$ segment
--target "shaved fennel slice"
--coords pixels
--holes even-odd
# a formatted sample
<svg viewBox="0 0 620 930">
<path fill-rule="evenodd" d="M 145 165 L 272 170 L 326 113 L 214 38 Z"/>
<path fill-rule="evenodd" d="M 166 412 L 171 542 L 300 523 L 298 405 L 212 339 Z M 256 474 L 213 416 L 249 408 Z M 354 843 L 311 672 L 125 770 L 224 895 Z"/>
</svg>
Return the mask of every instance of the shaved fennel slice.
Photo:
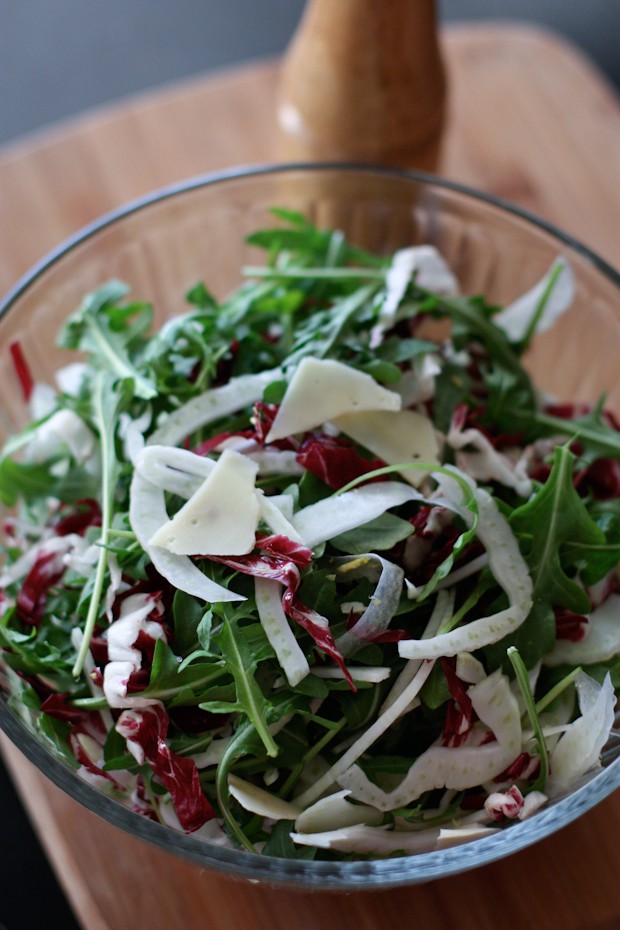
<svg viewBox="0 0 620 930">
<path fill-rule="evenodd" d="M 567 663 L 573 666 L 592 664 L 609 660 L 620 651 L 620 595 L 612 594 L 589 615 L 583 639 L 576 641 L 558 639 L 552 651 L 544 657 L 544 665 L 553 666 Z"/>
<path fill-rule="evenodd" d="M 435 850 L 441 832 L 437 828 L 415 831 L 397 831 L 386 827 L 358 824 L 328 831 L 313 833 L 292 832 L 291 837 L 295 843 L 343 852 L 382 855 L 401 852 L 408 854 L 425 852 Z"/>
<path fill-rule="evenodd" d="M 339 495 L 333 495 L 301 509 L 294 515 L 293 524 L 306 545 L 311 548 L 336 536 L 362 525 L 383 514 L 386 510 L 412 500 L 422 500 L 421 495 L 412 487 L 399 482 L 387 481 L 366 485 Z"/>
<path fill-rule="evenodd" d="M 522 497 L 529 497 L 532 491 L 532 482 L 527 473 L 523 459 L 514 463 L 504 454 L 498 451 L 484 434 L 476 428 L 460 429 L 452 425 L 446 437 L 447 444 L 457 451 L 457 462 L 470 476 L 479 481 L 495 481 L 507 487 L 512 488 Z M 476 451 L 462 451 L 468 446 L 472 446 Z"/>
<path fill-rule="evenodd" d="M 521 750 L 522 738 L 519 707 L 506 676 L 497 670 L 467 691 L 474 709 L 479 718 L 495 736 L 496 742 L 472 746 L 464 745 L 456 748 L 434 745 L 417 758 L 400 784 L 392 791 L 386 792 L 370 781 L 357 764 L 337 777 L 340 785 L 350 789 L 354 798 L 385 811 L 406 806 L 427 791 L 439 788 L 462 790 L 479 785 L 493 778 L 513 761 Z"/>
<path fill-rule="evenodd" d="M 391 673 L 391 668 L 388 666 L 375 666 L 359 667 L 347 666 L 347 670 L 354 682 L 361 682 L 378 683 L 387 679 Z M 326 679 L 340 679 L 344 680 L 346 677 L 344 671 L 338 667 L 317 666 L 311 669 L 312 674 L 319 678 Z"/>
<path fill-rule="evenodd" d="M 545 276 L 530 290 L 494 316 L 493 321 L 508 337 L 513 342 L 518 342 L 526 337 L 534 323 L 534 332 L 541 332 L 550 328 L 569 307 L 574 299 L 575 289 L 573 272 L 567 260 L 560 256 L 554 262 Z"/>
<path fill-rule="evenodd" d="M 515 630 L 524 622 L 531 608 L 533 587 L 526 563 L 519 549 L 517 541 L 506 520 L 499 510 L 490 494 L 481 488 L 476 488 L 474 492 L 479 514 L 477 534 L 488 553 L 490 570 L 508 597 L 509 607 L 494 614 L 474 620 L 463 626 L 446 633 L 441 633 L 429 640 L 403 640 L 398 645 L 399 654 L 405 658 L 432 658 L 455 655 L 460 652 L 472 652 L 482 647 L 498 641 Z"/>
<path fill-rule="evenodd" d="M 282 605 L 282 594 L 283 586 L 278 582 L 271 579 L 255 577 L 255 596 L 259 618 L 268 640 L 275 652 L 279 663 L 291 687 L 295 686 L 306 677 L 310 670 L 308 662 L 296 639 Z"/>
<path fill-rule="evenodd" d="M 244 809 L 252 813 L 275 820 L 293 820 L 299 815 L 299 808 L 295 805 L 281 799 L 277 796 L 233 774 L 228 775 L 228 785 L 230 793 Z"/>
<path fill-rule="evenodd" d="M 433 851 L 458 845 L 499 832 L 501 828 L 482 825 L 472 825 L 456 828 L 431 828 L 423 830 L 393 830 L 388 827 L 361 824 L 357 824 L 327 831 L 312 833 L 295 832 L 291 833 L 292 840 L 300 845 L 306 845 L 324 849 L 331 849 L 347 853 L 373 854 L 381 856 L 397 853 L 411 854 Z"/>
<path fill-rule="evenodd" d="M 422 635 L 422 639 L 427 639 L 436 635 L 438 629 L 451 617 L 454 605 L 455 597 L 455 592 L 440 591 L 437 598 L 427 625 Z M 423 661 L 418 659 L 410 659 L 405 665 L 385 699 L 381 708 L 381 714 L 390 708 L 416 675 Z"/>
<path fill-rule="evenodd" d="M 135 467 L 150 482 L 160 488 L 187 499 L 193 495 L 216 466 L 216 462 L 206 457 L 197 455 L 187 450 L 165 445 L 150 445 L 144 447 L 136 458 Z"/>
<path fill-rule="evenodd" d="M 600 753 L 613 726 L 616 697 L 609 673 L 605 677 L 602 686 L 583 672 L 577 676 L 576 683 L 581 715 L 568 726 L 550 755 L 550 774 L 547 787 L 549 796 L 554 797 L 566 790 L 573 783 L 599 762 Z"/>
<path fill-rule="evenodd" d="M 303 540 L 299 533 L 278 505 L 278 503 L 281 499 L 284 508 L 291 499 L 288 495 L 278 495 L 276 500 L 272 497 L 265 496 L 261 490 L 257 490 L 257 495 L 259 503 L 259 510 L 261 519 L 268 525 L 275 534 L 284 536 L 297 543 L 303 544 Z"/>
<path fill-rule="evenodd" d="M 422 663 L 418 671 L 409 684 L 389 708 L 382 713 L 375 721 L 349 748 L 334 765 L 311 785 L 306 791 L 296 798 L 296 802 L 302 807 L 306 807 L 324 794 L 335 782 L 340 780 L 340 776 L 351 767 L 357 758 L 361 755 L 410 707 L 431 672 L 434 662 L 428 661 Z"/>
<path fill-rule="evenodd" d="M 223 386 L 210 389 L 203 394 L 192 399 L 168 415 L 164 422 L 153 432 L 147 441 L 147 445 L 176 445 L 189 435 L 212 421 L 239 411 L 261 399 L 264 388 L 270 383 L 282 377 L 281 369 L 272 369 L 257 374 L 243 375 L 233 379 Z"/>
<path fill-rule="evenodd" d="M 374 808 L 364 805 L 350 803 L 347 798 L 351 793 L 347 790 L 341 790 L 319 800 L 299 814 L 295 823 L 295 830 L 300 833 L 314 833 L 337 829 L 361 824 L 378 825 L 382 819 L 382 814 Z"/>
<path fill-rule="evenodd" d="M 213 603 L 245 600 L 245 598 L 212 581 L 194 564 L 188 556 L 174 554 L 165 549 L 150 545 L 150 540 L 155 534 L 169 519 L 165 503 L 164 491 L 146 479 L 139 470 L 135 470 L 130 489 L 130 508 L 129 515 L 132 528 L 141 546 L 148 555 L 157 571 L 176 588 L 207 602 Z"/>
<path fill-rule="evenodd" d="M 398 607 L 404 581 L 404 572 L 402 568 L 374 553 L 367 553 L 352 557 L 340 557 L 333 560 L 337 567 L 337 573 L 352 579 L 374 575 L 373 563 L 378 563 L 380 570 L 380 576 L 367 608 L 351 630 L 347 631 L 336 641 L 336 646 L 344 657 L 351 656 L 375 637 L 387 629 Z"/>
<path fill-rule="evenodd" d="M 304 467 L 297 462 L 297 453 L 290 450 L 281 450 L 260 448 L 253 451 L 249 451 L 244 454 L 258 465 L 258 472 L 260 476 L 283 475 L 287 475 L 299 477 L 305 473 Z"/>
</svg>

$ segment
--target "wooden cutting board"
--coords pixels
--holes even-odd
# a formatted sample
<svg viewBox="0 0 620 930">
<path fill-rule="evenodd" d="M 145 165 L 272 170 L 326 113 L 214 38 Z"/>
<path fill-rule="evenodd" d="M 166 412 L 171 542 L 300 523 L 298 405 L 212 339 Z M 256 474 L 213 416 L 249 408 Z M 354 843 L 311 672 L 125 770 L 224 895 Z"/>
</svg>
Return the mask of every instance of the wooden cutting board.
<svg viewBox="0 0 620 930">
<path fill-rule="evenodd" d="M 470 873 L 410 889 L 347 895 L 277 891 L 235 881 L 183 862 L 126 835 L 81 808 L 32 768 L 5 740 L 4 755 L 52 863 L 81 923 L 89 930 L 131 930 L 139 924 L 152 930 L 228 930 L 321 929 L 372 930 L 404 923 L 441 929 L 482 930 L 561 927 L 565 930 L 611 930 L 620 926 L 617 837 L 620 833 L 620 794 L 612 797 L 571 826 L 524 852 Z M 564 228 L 616 265 L 620 265 L 620 183 L 620 103 L 611 88 L 579 53 L 554 36 L 531 28 L 488 25 L 447 29 L 442 38 L 451 91 L 442 173 L 520 204 Z M 238 164 L 269 161 L 273 158 L 278 65 L 269 63 L 237 69 L 176 86 L 89 115 L 0 150 L 0 290 L 5 290 L 37 259 L 80 226 L 108 210 L 151 189 L 199 173 Z"/>
</svg>

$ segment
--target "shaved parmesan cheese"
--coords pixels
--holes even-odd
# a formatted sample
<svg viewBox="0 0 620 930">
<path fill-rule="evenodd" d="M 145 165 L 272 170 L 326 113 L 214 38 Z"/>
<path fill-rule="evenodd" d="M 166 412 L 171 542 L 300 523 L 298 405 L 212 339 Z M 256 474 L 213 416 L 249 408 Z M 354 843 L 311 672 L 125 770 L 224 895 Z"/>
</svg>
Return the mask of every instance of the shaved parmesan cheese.
<svg viewBox="0 0 620 930">
<path fill-rule="evenodd" d="M 186 555 L 206 554 L 213 555 L 236 555 L 249 553 L 254 547 L 259 514 L 259 503 L 255 492 L 256 464 L 233 450 L 225 450 L 216 465 L 200 487 L 172 519 L 158 530 L 149 541 L 151 546 L 162 547 L 175 554 Z"/>
<path fill-rule="evenodd" d="M 394 411 L 368 411 L 347 413 L 331 421 L 345 434 L 390 465 L 413 463 L 427 463 L 432 466 L 438 465 L 438 442 L 432 422 L 426 417 L 412 410 L 405 409 Z M 423 482 L 428 472 L 404 468 L 401 473 L 408 482 L 417 487 Z"/>
<path fill-rule="evenodd" d="M 334 360 L 305 357 L 294 372 L 266 440 L 269 443 L 316 427 L 345 413 L 363 410 L 400 410 L 401 400 L 399 395 L 377 384 L 371 376 Z"/>
<path fill-rule="evenodd" d="M 156 570 L 176 588 L 210 603 L 245 600 L 244 597 L 214 582 L 197 567 L 187 556 L 174 554 L 162 548 L 150 545 L 150 539 L 168 520 L 165 501 L 164 491 L 149 481 L 136 469 L 133 476 L 130 493 L 130 523 L 140 544 L 151 559 Z"/>
</svg>

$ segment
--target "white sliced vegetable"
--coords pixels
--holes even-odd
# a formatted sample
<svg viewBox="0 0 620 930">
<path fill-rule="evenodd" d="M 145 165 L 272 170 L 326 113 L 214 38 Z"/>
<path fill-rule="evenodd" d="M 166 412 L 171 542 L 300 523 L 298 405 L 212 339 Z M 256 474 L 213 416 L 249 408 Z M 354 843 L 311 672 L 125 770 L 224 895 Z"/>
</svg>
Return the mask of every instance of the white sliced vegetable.
<svg viewBox="0 0 620 930">
<path fill-rule="evenodd" d="M 482 487 L 474 491 L 479 515 L 477 533 L 487 552 L 492 573 L 508 597 L 509 607 L 494 614 L 474 620 L 449 632 L 441 633 L 429 640 L 405 640 L 398 643 L 399 654 L 405 658 L 432 658 L 455 655 L 460 652 L 471 652 L 497 641 L 515 630 L 524 622 L 531 608 L 533 587 L 526 563 L 519 549 L 517 541 L 505 518 L 498 509 L 493 498 Z"/>
<path fill-rule="evenodd" d="M 292 514 L 292 506 L 290 510 L 290 518 L 284 515 L 282 508 L 277 505 L 281 502 L 287 507 L 287 501 L 293 502 L 289 495 L 278 495 L 276 500 L 272 497 L 265 496 L 262 491 L 257 491 L 257 497 L 259 506 L 260 518 L 269 526 L 273 533 L 284 536 L 293 541 L 298 543 L 303 544 L 303 539 L 291 522 Z"/>
<path fill-rule="evenodd" d="M 447 295 L 454 295 L 458 293 L 458 284 L 446 261 L 434 246 L 424 244 L 401 249 L 395 253 L 386 275 L 386 294 L 379 312 L 379 322 L 373 329 L 371 336 L 371 347 L 376 347 L 380 342 L 383 331 L 391 325 L 409 284 L 415 274 L 417 284 L 424 289 Z"/>
<path fill-rule="evenodd" d="M 295 686 L 306 677 L 310 670 L 308 662 L 296 639 L 282 605 L 283 586 L 275 580 L 256 577 L 255 582 L 255 597 L 259 618 L 268 640 L 275 652 L 279 663 L 291 687 Z"/>
<path fill-rule="evenodd" d="M 427 639 L 435 635 L 442 624 L 450 618 L 453 612 L 455 596 L 453 592 L 440 592 L 437 598 L 427 625 L 422 635 L 422 639 Z M 421 667 L 422 660 L 410 659 L 405 665 L 384 701 L 380 711 L 382 713 L 390 708 L 408 686 Z"/>
<path fill-rule="evenodd" d="M 300 811 L 297 806 L 281 799 L 275 795 L 233 774 L 228 775 L 228 785 L 230 793 L 244 809 L 252 813 L 275 820 L 295 820 Z"/>
<path fill-rule="evenodd" d="M 382 814 L 375 809 L 364 805 L 352 804 L 346 798 L 351 794 L 346 790 L 341 790 L 319 800 L 299 814 L 295 823 L 295 830 L 300 833 L 316 833 L 360 824 L 377 825 L 382 821 Z"/>
<path fill-rule="evenodd" d="M 544 657 L 544 665 L 553 666 L 567 663 L 573 666 L 586 665 L 607 661 L 620 652 L 620 595 L 612 594 L 589 615 L 583 639 L 576 642 L 570 640 L 558 639 L 552 651 Z"/>
<path fill-rule="evenodd" d="M 428 353 L 419 358 L 414 358 L 410 371 L 405 371 L 399 381 L 394 386 L 394 390 L 401 396 L 403 408 L 409 408 L 432 399 L 435 393 L 436 378 L 442 370 L 442 361 L 436 353 Z"/>
<path fill-rule="evenodd" d="M 190 451 L 170 446 L 150 445 L 144 447 L 137 456 L 134 465 L 146 479 L 161 488 L 186 499 L 191 497 L 215 468 L 216 462 L 205 456 L 200 456 Z"/>
<path fill-rule="evenodd" d="M 347 412 L 365 410 L 399 410 L 401 402 L 400 396 L 376 383 L 371 376 L 334 360 L 305 357 L 296 368 L 266 439 L 268 443 L 314 428 Z"/>
<path fill-rule="evenodd" d="M 452 788 L 460 791 L 489 781 L 506 768 L 521 751 L 521 737 L 520 710 L 507 678 L 498 669 L 481 682 L 471 687 L 468 692 L 477 716 L 495 736 L 496 742 L 470 746 L 464 745 L 454 748 L 434 744 L 417 758 L 400 784 L 392 791 L 386 792 L 370 781 L 357 764 L 338 776 L 338 782 L 344 787 L 350 789 L 354 798 L 386 811 L 405 806 L 420 797 L 424 792 L 438 788 Z"/>
<path fill-rule="evenodd" d="M 135 469 L 131 485 L 130 496 L 130 520 L 131 526 L 141 546 L 149 556 L 156 570 L 176 588 L 207 602 L 213 603 L 245 600 L 243 596 L 235 593 L 212 581 L 186 556 L 174 554 L 164 549 L 150 545 L 150 539 L 169 519 L 166 509 L 164 492 L 145 478 L 139 471 Z"/>
<path fill-rule="evenodd" d="M 376 683 L 386 680 L 391 675 L 391 668 L 382 666 L 362 667 L 357 667 L 347 666 L 347 669 L 354 681 Z M 324 679 L 345 679 L 345 673 L 339 668 L 322 666 L 312 668 L 311 673 L 317 677 Z"/>
<path fill-rule="evenodd" d="M 128 596 L 122 603 L 119 618 L 111 623 L 104 635 L 107 643 L 108 657 L 110 661 L 132 661 L 136 670 L 140 669 L 142 660 L 142 654 L 135 644 L 141 631 L 154 639 L 166 638 L 164 629 L 160 623 L 146 619 L 153 611 L 158 602 L 149 594 L 139 593 Z"/>
<path fill-rule="evenodd" d="M 383 712 L 375 721 L 350 747 L 331 768 L 313 783 L 304 793 L 295 799 L 304 808 L 322 796 L 324 792 L 334 784 L 353 764 L 410 706 L 417 696 L 433 667 L 434 662 L 424 662 L 410 683 L 388 709 Z"/>
<path fill-rule="evenodd" d="M 434 427 L 430 419 L 412 410 L 405 409 L 394 411 L 368 411 L 347 413 L 332 420 L 333 424 L 356 442 L 380 458 L 388 465 L 395 465 L 409 463 L 428 463 L 432 466 L 439 464 L 438 457 L 439 448 Z M 419 487 L 427 477 L 428 471 L 404 468 L 401 473 L 403 478 L 415 487 Z"/>
<path fill-rule="evenodd" d="M 600 685 L 582 671 L 575 680 L 581 712 L 581 716 L 568 726 L 549 756 L 550 774 L 548 784 L 549 796 L 554 796 L 564 791 L 581 776 L 599 763 L 600 754 L 613 726 L 616 697 L 609 673 L 605 676 L 604 683 Z"/>
<path fill-rule="evenodd" d="M 347 531 L 362 525 L 381 515 L 390 509 L 411 500 L 421 500 L 419 493 L 409 486 L 399 482 L 387 481 L 370 484 L 339 495 L 334 495 L 319 501 L 300 510 L 294 515 L 292 522 L 305 544 L 310 548 Z"/>
<path fill-rule="evenodd" d="M 127 690 L 129 679 L 136 669 L 133 661 L 114 661 L 107 664 L 104 670 L 103 689 L 108 705 L 112 708 L 143 708 L 158 703 L 156 699 L 143 696 L 139 693 L 128 695 Z"/>
<path fill-rule="evenodd" d="M 326 849 L 332 849 L 345 852 L 386 855 L 399 852 L 412 853 L 435 850 L 440 833 L 437 828 L 417 831 L 398 831 L 385 827 L 362 825 L 355 825 L 334 830 L 315 833 L 292 832 L 291 837 L 295 843 Z"/>
<path fill-rule="evenodd" d="M 272 382 L 281 378 L 282 374 L 278 368 L 257 374 L 240 376 L 219 387 L 213 388 L 194 398 L 168 415 L 164 421 L 150 436 L 147 445 L 177 445 L 189 435 L 209 423 L 248 407 L 261 399 L 265 387 Z"/>
<path fill-rule="evenodd" d="M 564 257 L 557 258 L 545 276 L 530 290 L 494 316 L 493 320 L 506 334 L 511 341 L 517 342 L 524 338 L 535 315 L 541 313 L 535 328 L 536 332 L 542 332 L 550 328 L 569 307 L 573 301 L 575 292 L 574 277 L 571 267 Z"/>
<path fill-rule="evenodd" d="M 30 462 L 42 462 L 54 456 L 63 447 L 68 448 L 72 456 L 78 462 L 84 462 L 93 457 L 97 441 L 93 432 L 81 418 L 73 410 L 63 409 L 55 412 L 32 432 L 30 440 L 27 446 L 27 457 Z"/>
<path fill-rule="evenodd" d="M 299 477 L 305 473 L 304 467 L 297 462 L 297 453 L 291 450 L 263 449 L 259 449 L 244 453 L 257 464 L 259 475 L 263 476 L 278 475 L 295 476 Z"/>
<path fill-rule="evenodd" d="M 483 680 L 486 676 L 484 665 L 474 656 L 466 652 L 462 652 L 457 654 L 455 671 L 458 678 L 467 683 L 474 684 Z"/>
<path fill-rule="evenodd" d="M 404 580 L 404 569 L 374 553 L 367 553 L 352 557 L 340 557 L 333 560 L 338 572 L 346 579 L 375 578 L 374 567 L 379 567 L 380 575 L 369 604 L 352 628 L 337 639 L 336 646 L 344 657 L 353 655 L 373 638 L 388 629 L 391 621 L 399 606 Z"/>
<path fill-rule="evenodd" d="M 460 429 L 452 425 L 445 439 L 451 448 L 457 450 L 457 466 L 477 481 L 495 481 L 514 490 L 520 497 L 529 497 L 532 492 L 532 482 L 527 473 L 527 468 L 524 458 L 514 462 L 506 455 L 498 451 L 481 431 L 475 428 Z M 463 451 L 468 446 L 473 447 L 477 452 Z"/>
<path fill-rule="evenodd" d="M 200 487 L 170 521 L 161 526 L 148 542 L 153 547 L 162 547 L 177 555 L 236 555 L 250 553 L 254 547 L 259 515 L 259 505 L 255 491 L 257 466 L 246 457 L 229 449 L 223 452 L 214 468 Z"/>
<path fill-rule="evenodd" d="M 111 623 L 105 635 L 109 660 L 104 669 L 103 676 L 103 690 L 109 705 L 115 708 L 142 707 L 158 702 L 152 698 L 143 698 L 138 695 L 127 695 L 127 686 L 130 675 L 142 668 L 142 653 L 136 645 L 140 633 L 145 633 L 153 639 L 166 639 L 165 631 L 161 624 L 147 619 L 159 602 L 151 594 L 139 593 L 128 596 L 122 603 L 118 619 Z"/>
<path fill-rule="evenodd" d="M 434 848 L 437 850 L 448 848 L 488 836 L 499 832 L 501 828 L 493 827 L 482 825 L 470 825 L 454 828 L 441 828 L 439 832 L 439 836 Z"/>
</svg>

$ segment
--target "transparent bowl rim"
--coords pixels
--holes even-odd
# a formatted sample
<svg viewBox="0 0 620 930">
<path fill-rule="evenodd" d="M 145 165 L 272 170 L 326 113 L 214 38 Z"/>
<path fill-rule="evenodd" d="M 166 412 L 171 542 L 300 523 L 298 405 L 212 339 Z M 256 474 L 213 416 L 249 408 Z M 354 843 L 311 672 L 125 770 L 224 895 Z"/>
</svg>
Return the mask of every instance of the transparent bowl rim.
<svg viewBox="0 0 620 930">
<path fill-rule="evenodd" d="M 344 891 L 402 886 L 444 877 L 499 860 L 556 832 L 599 803 L 620 785 L 620 759 L 599 771 L 592 779 L 529 819 L 493 834 L 456 846 L 425 853 L 381 859 L 350 861 L 311 861 L 257 856 L 244 851 L 222 847 L 180 833 L 133 812 L 86 783 L 50 752 L 10 708 L 6 694 L 0 695 L 0 728 L 30 761 L 55 784 L 82 805 L 124 831 L 166 851 L 206 867 L 259 883 L 309 889 Z M 0 302 L 0 318 L 49 269 L 79 245 L 132 214 L 180 194 L 218 184 L 255 177 L 310 172 L 338 172 L 401 179 L 460 194 L 525 221 L 582 256 L 620 290 L 620 273 L 591 249 L 547 221 L 505 199 L 426 172 L 363 164 L 333 162 L 252 165 L 204 174 L 159 188 L 108 212 L 71 235 L 26 272 Z"/>
</svg>

